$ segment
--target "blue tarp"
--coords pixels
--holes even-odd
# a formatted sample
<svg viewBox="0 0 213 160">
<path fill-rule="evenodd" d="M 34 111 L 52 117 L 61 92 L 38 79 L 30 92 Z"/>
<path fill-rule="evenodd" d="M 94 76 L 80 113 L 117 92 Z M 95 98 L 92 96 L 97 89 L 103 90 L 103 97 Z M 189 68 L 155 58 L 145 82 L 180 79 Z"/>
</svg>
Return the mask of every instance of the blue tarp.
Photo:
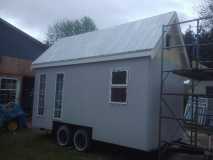
<svg viewBox="0 0 213 160">
<path fill-rule="evenodd" d="M 2 127 L 8 122 L 15 119 L 17 120 L 19 127 L 24 128 L 28 127 L 27 126 L 26 114 L 23 111 L 20 105 L 13 103 L 6 106 L 0 105 L 0 127 Z"/>
</svg>

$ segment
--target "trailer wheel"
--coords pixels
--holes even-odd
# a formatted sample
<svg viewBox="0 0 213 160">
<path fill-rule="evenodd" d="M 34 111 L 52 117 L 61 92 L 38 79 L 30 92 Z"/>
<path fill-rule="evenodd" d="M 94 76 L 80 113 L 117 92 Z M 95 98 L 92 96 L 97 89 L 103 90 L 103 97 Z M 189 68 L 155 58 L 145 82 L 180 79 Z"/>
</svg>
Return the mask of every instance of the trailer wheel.
<svg viewBox="0 0 213 160">
<path fill-rule="evenodd" d="M 57 144 L 60 146 L 67 146 L 71 144 L 71 135 L 72 137 L 70 129 L 69 130 L 68 126 L 64 125 L 60 125 L 62 126 L 59 126 L 56 132 L 56 136 Z"/>
<path fill-rule="evenodd" d="M 87 151 L 89 149 L 91 141 L 91 139 L 87 130 L 83 129 L 78 129 L 74 134 L 73 139 L 73 143 L 76 150 L 80 152 Z"/>
</svg>

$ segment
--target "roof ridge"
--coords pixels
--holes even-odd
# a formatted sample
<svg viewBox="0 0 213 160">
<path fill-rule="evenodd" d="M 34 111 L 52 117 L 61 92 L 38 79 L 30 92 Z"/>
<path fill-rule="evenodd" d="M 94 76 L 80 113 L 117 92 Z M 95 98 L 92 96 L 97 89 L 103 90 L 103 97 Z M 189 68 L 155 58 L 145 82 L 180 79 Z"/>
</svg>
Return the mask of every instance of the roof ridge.
<svg viewBox="0 0 213 160">
<path fill-rule="evenodd" d="M 158 17 L 167 15 L 172 14 L 176 14 L 176 11 L 169 11 L 171 12 L 164 13 L 157 15 L 144 18 L 132 21 L 127 22 L 120 24 L 115 25 L 107 28 L 105 28 L 98 30 L 88 32 L 76 35 L 64 37 L 58 40 L 58 41 L 67 39 L 76 37 L 80 37 L 88 34 L 100 32 L 109 30 L 114 29 L 116 29 L 118 27 L 129 24 L 134 23 L 140 22 L 145 20 L 149 20 L 153 18 L 157 18 Z"/>
</svg>

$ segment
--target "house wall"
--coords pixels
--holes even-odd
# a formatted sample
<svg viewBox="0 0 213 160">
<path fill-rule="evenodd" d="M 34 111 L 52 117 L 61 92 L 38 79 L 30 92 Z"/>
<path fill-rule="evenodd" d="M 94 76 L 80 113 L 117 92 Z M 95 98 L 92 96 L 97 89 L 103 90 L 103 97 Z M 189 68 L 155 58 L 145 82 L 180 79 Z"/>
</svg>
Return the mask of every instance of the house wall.
<svg viewBox="0 0 213 160">
<path fill-rule="evenodd" d="M 25 86 L 27 82 L 23 83 L 23 79 L 26 79 L 27 76 L 29 79 L 33 79 L 34 74 L 31 69 L 31 65 L 32 61 L 30 60 L 23 59 L 12 57 L 4 56 L 0 56 L 0 78 L 10 78 L 15 79 L 17 80 L 16 99 L 16 103 L 22 104 L 21 105 L 25 108 L 32 108 L 32 105 L 27 105 L 29 104 L 22 103 L 23 97 L 22 98 L 24 89 L 23 91 L 23 86 L 25 90 L 33 90 L 33 85 L 31 86 Z M 25 96 L 25 98 L 29 98 L 27 97 Z"/>
<path fill-rule="evenodd" d="M 54 101 L 55 85 L 56 73 L 63 72 L 65 75 L 62 117 L 61 121 L 74 124 L 92 127 L 93 129 L 93 139 L 106 142 L 120 145 L 143 150 L 150 150 L 155 148 L 148 144 L 153 138 L 153 134 L 149 135 L 150 123 L 153 118 L 148 112 L 152 106 L 148 106 L 148 93 L 149 89 L 148 80 L 149 80 L 148 75 L 150 61 L 148 57 L 143 58 L 106 62 L 76 65 L 62 67 L 41 69 L 36 70 L 34 111 L 33 118 L 33 127 L 43 128 L 47 128 L 51 129 L 52 125 L 52 121 Z M 111 70 L 116 68 L 123 68 L 128 70 L 128 83 L 127 104 L 115 104 L 109 103 L 110 93 Z M 45 104 L 46 105 L 44 116 L 37 116 L 37 112 L 39 76 L 41 73 L 45 73 L 47 78 Z"/>
<path fill-rule="evenodd" d="M 153 146 L 158 147 L 159 133 L 159 119 L 160 107 L 160 103 L 162 103 L 162 115 L 165 116 L 176 118 L 182 118 L 183 116 L 183 97 L 179 96 L 168 96 L 164 95 L 162 96 L 163 98 L 169 106 L 172 111 L 175 115 L 175 116 L 168 110 L 168 106 L 160 100 L 161 77 L 161 69 L 160 60 L 157 56 L 151 61 L 150 68 L 150 72 L 149 70 L 150 76 L 149 85 L 150 90 L 149 97 L 150 106 L 152 106 L 148 112 L 150 117 L 152 117 L 152 121 L 150 121 L 150 132 L 149 134 L 153 137 L 150 142 L 149 144 Z M 163 119 L 161 122 L 161 141 L 171 142 L 172 141 L 179 139 L 183 134 L 182 130 L 178 124 L 178 122 L 173 120 Z M 163 87 L 164 93 L 183 93 L 184 89 L 184 87 L 183 83 L 184 79 L 170 73 L 166 79 L 166 74 L 164 74 L 164 79 L 165 79 Z"/>
<path fill-rule="evenodd" d="M 153 117 L 152 122 L 149 123 L 151 128 L 149 134 L 152 134 L 153 139 L 149 142 L 150 145 L 158 147 L 159 133 L 159 120 L 160 102 L 162 105 L 162 115 L 175 118 L 183 118 L 184 104 L 184 96 L 168 95 L 163 95 L 162 97 L 167 104 L 166 104 L 160 100 L 160 89 L 163 84 L 163 93 L 179 93 L 184 94 L 184 82 L 185 78 L 181 77 L 170 72 L 168 75 L 165 71 L 162 78 L 166 80 L 161 85 L 161 64 L 162 42 L 161 38 L 153 51 L 153 55 L 157 55 L 151 61 L 149 70 L 150 76 L 150 89 L 149 98 L 150 106 L 153 106 L 148 113 Z M 166 71 L 177 69 L 187 68 L 187 62 L 185 58 L 184 52 L 184 48 L 171 48 L 169 49 L 164 49 L 163 66 L 163 70 Z M 161 141 L 170 142 L 178 139 L 183 137 L 183 131 L 180 126 L 178 122 L 173 120 L 165 119 L 161 121 Z M 180 36 L 178 36 L 177 28 L 171 28 L 168 33 L 171 37 L 170 46 L 179 45 L 181 44 Z"/>
<path fill-rule="evenodd" d="M 149 99 L 150 105 L 152 107 L 148 113 L 153 117 L 152 121 L 150 125 L 152 129 L 150 130 L 153 138 L 149 144 L 153 145 L 157 147 L 158 147 L 159 129 L 159 120 L 160 106 L 160 102 L 162 105 L 162 116 L 166 116 L 174 118 L 183 118 L 183 110 L 184 106 L 183 99 L 184 101 L 183 96 L 174 96 L 176 95 L 170 96 L 164 95 L 161 97 L 165 100 L 166 104 L 161 100 L 160 99 L 161 77 L 161 71 L 160 60 L 157 56 L 151 61 L 150 68 L 150 93 Z M 177 121 L 166 119 L 162 119 L 161 124 L 161 141 L 168 142 L 170 142 L 178 139 L 182 137 L 183 135 L 183 131 Z M 184 79 L 178 76 L 171 73 L 167 76 L 164 72 L 163 76 L 165 80 L 163 86 L 163 92 L 166 93 L 183 93 L 184 91 Z M 166 65 L 167 67 L 165 68 L 169 69 L 169 65 Z M 173 65 L 171 64 L 170 64 L 171 67 Z M 172 110 L 172 114 L 170 110 Z M 169 107 L 170 109 L 167 108 Z"/>
<path fill-rule="evenodd" d="M 170 26 L 165 28 L 165 30 L 168 30 L 168 32 L 165 32 L 164 37 L 165 35 L 164 42 L 164 47 L 166 47 L 166 35 L 169 35 L 170 37 L 170 44 L 168 48 L 166 49 L 164 49 L 164 69 L 184 69 L 188 68 L 188 60 L 186 50 L 184 46 L 183 45 L 183 43 L 184 43 L 182 34 L 178 25 L 172 25 Z M 162 44 L 162 37 L 157 45 L 156 50 L 159 49 L 161 53 L 161 51 L 162 47 L 161 42 Z M 161 54 L 157 54 L 159 55 L 156 57 L 160 58 Z M 179 46 L 179 47 L 175 47 L 178 46 Z M 181 47 L 180 46 L 182 46 L 184 47 Z"/>
<path fill-rule="evenodd" d="M 32 61 L 28 60 L 21 59 L 12 57 L 2 56 L 0 58 L 0 74 L 14 75 L 25 76 L 33 76 L 32 70 L 31 69 L 31 65 Z"/>
</svg>

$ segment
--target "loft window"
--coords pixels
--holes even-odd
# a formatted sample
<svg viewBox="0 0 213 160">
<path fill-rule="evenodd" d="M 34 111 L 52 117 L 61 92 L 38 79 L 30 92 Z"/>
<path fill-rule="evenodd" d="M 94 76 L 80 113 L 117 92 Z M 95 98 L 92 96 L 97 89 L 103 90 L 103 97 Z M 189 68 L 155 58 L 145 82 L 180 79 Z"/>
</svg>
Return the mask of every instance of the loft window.
<svg viewBox="0 0 213 160">
<path fill-rule="evenodd" d="M 39 93 L 38 97 L 39 95 L 38 100 L 38 115 L 42 115 L 44 114 L 45 100 L 45 95 L 46 81 L 46 76 L 45 74 L 41 74 L 40 76 L 39 83 Z"/>
<path fill-rule="evenodd" d="M 168 33 L 165 38 L 165 47 L 167 48 L 171 46 L 171 37 Z"/>
<path fill-rule="evenodd" d="M 113 104 L 114 102 L 117 103 L 126 103 L 127 101 L 127 72 L 126 70 L 115 70 L 110 74 L 112 74 L 111 85 L 111 91 L 110 100 Z"/>
<path fill-rule="evenodd" d="M 14 102 L 14 103 L 16 102 L 17 86 L 17 81 L 16 79 L 8 78 L 1 78 L 0 81 L 0 104 L 6 104 L 10 102 Z"/>
<path fill-rule="evenodd" d="M 55 103 L 54 114 L 54 118 L 61 118 L 62 106 L 63 91 L 64 79 L 64 74 L 60 73 L 58 75 L 57 73 L 56 82 L 56 86 L 55 99 Z"/>
</svg>

